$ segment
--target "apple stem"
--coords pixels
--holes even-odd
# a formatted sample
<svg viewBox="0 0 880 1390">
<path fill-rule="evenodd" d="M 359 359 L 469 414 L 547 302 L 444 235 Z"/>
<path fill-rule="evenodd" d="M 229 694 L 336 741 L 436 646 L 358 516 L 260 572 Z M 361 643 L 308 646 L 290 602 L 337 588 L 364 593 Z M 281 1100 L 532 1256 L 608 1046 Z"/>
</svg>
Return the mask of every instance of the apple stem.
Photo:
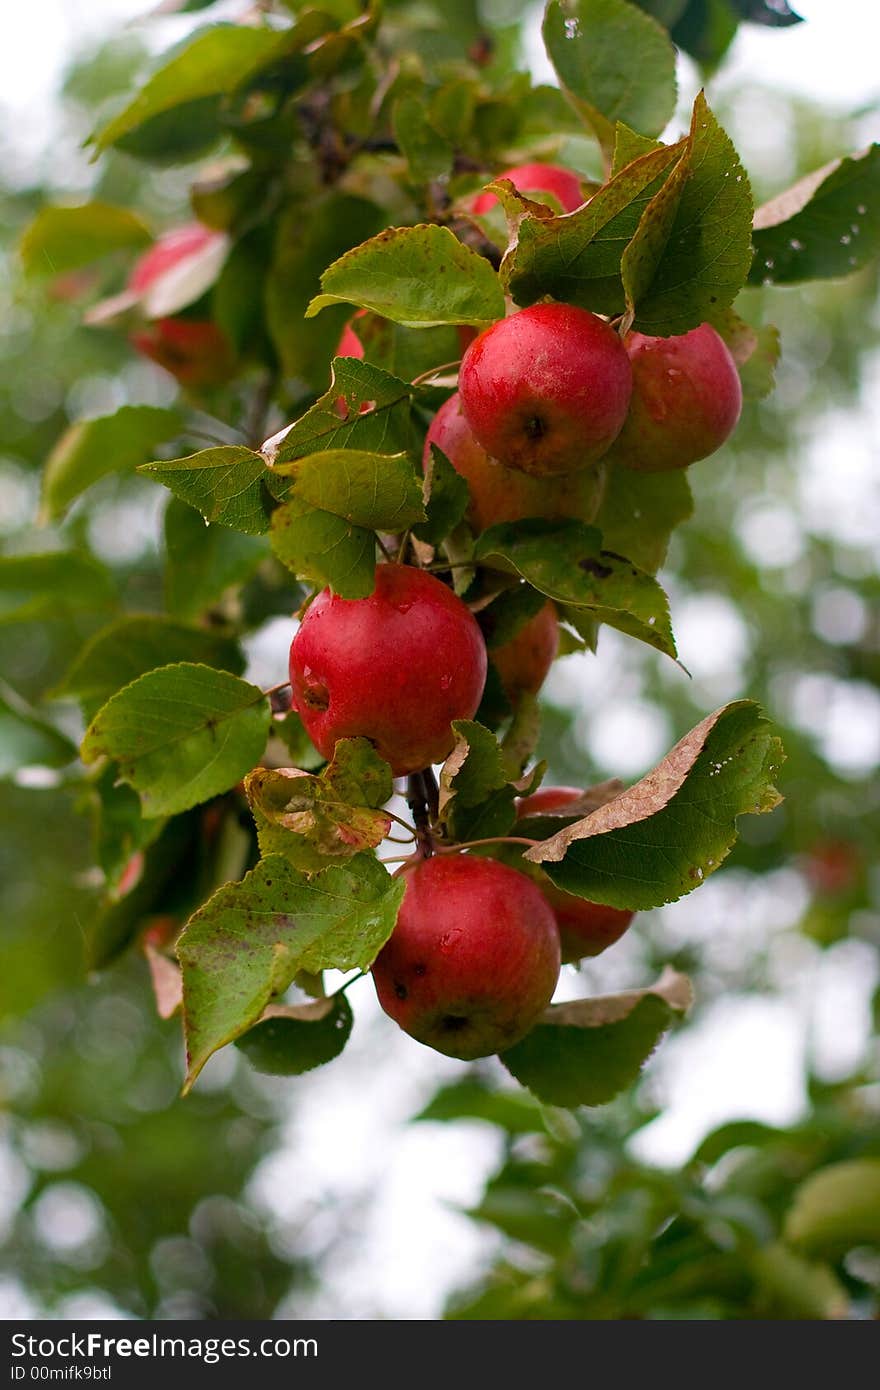
<svg viewBox="0 0 880 1390">
<path fill-rule="evenodd" d="M 389 550 L 384 543 L 380 536 L 376 533 L 376 542 L 383 555 L 388 563 L 394 563 L 394 558 Z"/>
<path fill-rule="evenodd" d="M 408 528 L 402 536 L 398 550 L 396 561 L 399 564 L 403 562 L 406 550 L 410 537 L 410 531 Z"/>
</svg>

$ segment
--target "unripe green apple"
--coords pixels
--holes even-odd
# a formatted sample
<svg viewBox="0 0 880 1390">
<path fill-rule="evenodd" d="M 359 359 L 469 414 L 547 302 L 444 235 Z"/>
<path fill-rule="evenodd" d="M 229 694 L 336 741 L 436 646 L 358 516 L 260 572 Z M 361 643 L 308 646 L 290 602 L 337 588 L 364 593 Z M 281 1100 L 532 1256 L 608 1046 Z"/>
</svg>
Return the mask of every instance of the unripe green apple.
<svg viewBox="0 0 880 1390">
<path fill-rule="evenodd" d="M 606 453 L 624 425 L 632 387 L 632 370 L 619 336 L 604 320 L 578 307 L 559 303 L 533 305 L 501 320 L 479 335 L 464 354 L 459 375 L 460 405 L 476 439 L 490 455 L 504 465 L 538 477 L 570 474 L 593 465 Z"/>
<path fill-rule="evenodd" d="M 557 654 L 559 645 L 559 625 L 555 605 L 549 600 L 508 641 L 490 650 L 490 658 L 497 670 L 505 693 L 514 704 L 522 693 L 538 694 Z"/>
<path fill-rule="evenodd" d="M 566 892 L 554 884 L 542 870 L 538 869 L 534 877 L 555 915 L 560 936 L 563 962 L 574 963 L 585 957 L 596 956 L 620 939 L 634 918 L 635 912 L 592 902 Z M 517 803 L 517 814 L 520 819 L 562 809 L 584 795 L 582 790 L 566 786 L 543 787 Z"/>
<path fill-rule="evenodd" d="M 307 609 L 289 650 L 292 702 L 319 753 L 330 759 L 337 739 L 360 736 L 370 739 L 397 776 L 417 771 L 444 760 L 454 746 L 453 720 L 472 718 L 481 700 L 487 669 L 486 646 L 476 620 L 461 600 L 435 576 L 411 566 L 390 563 L 377 566 L 374 592 L 367 598 L 348 600 L 323 590 Z"/>
<path fill-rule="evenodd" d="M 738 370 L 727 347 L 713 326 L 705 323 L 681 336 L 651 337 L 632 332 L 625 337 L 624 346 L 632 364 L 633 390 L 628 416 L 608 456 L 609 460 L 636 471 L 657 472 L 683 468 L 714 453 L 731 436 L 740 416 L 743 395 Z"/>
<path fill-rule="evenodd" d="M 585 202 L 580 179 L 571 171 L 558 165 L 536 162 L 515 166 L 500 173 L 495 178 L 509 180 L 519 192 L 526 196 L 548 192 L 556 197 L 564 213 L 572 212 Z M 498 202 L 497 196 L 485 190 L 474 196 L 469 206 L 470 211 L 477 214 L 487 214 Z"/>
<path fill-rule="evenodd" d="M 371 968 L 381 1006 L 409 1035 L 447 1055 L 468 1060 L 506 1050 L 528 1032 L 552 998 L 560 970 L 559 938 L 553 914 L 538 888 L 514 870 L 490 858 L 455 853 L 427 859 L 404 871 L 406 890 L 394 932 Z"/>
<path fill-rule="evenodd" d="M 468 483 L 470 495 L 468 519 L 476 531 L 481 531 L 496 523 L 517 521 L 527 517 L 554 519 L 574 518 L 588 522 L 594 519 L 604 492 L 605 468 L 602 462 L 571 474 L 545 478 L 532 477 L 521 471 L 505 467 L 492 458 L 477 441 L 462 411 L 460 394 L 456 392 L 438 410 L 429 428 L 425 444 L 424 463 L 427 467 L 432 443 L 445 454 L 456 470 Z"/>
</svg>

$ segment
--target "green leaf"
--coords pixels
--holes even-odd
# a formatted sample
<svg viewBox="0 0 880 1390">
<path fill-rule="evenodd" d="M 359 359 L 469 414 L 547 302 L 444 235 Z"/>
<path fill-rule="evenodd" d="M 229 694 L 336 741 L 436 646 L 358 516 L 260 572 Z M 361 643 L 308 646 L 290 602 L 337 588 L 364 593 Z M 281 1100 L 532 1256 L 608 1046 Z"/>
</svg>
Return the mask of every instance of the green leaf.
<svg viewBox="0 0 880 1390">
<path fill-rule="evenodd" d="M 75 745 L 49 722 L 41 718 L 4 682 L 0 681 L 0 778 L 5 779 L 15 775 L 22 768 L 33 766 L 62 767 L 74 760 L 78 754 Z"/>
<path fill-rule="evenodd" d="M 396 453 L 406 451 L 411 445 L 410 413 L 411 389 L 408 384 L 370 364 L 352 358 L 334 358 L 331 385 L 314 405 L 287 430 L 272 449 L 264 448 L 264 455 L 274 467 L 323 450 L 354 449 L 379 453 Z M 283 497 L 289 486 L 272 484 L 275 495 Z"/>
<path fill-rule="evenodd" d="M 757 210 L 754 220 L 755 255 L 749 278 L 751 284 L 792 284 L 814 279 L 834 278 L 847 275 L 871 262 L 880 252 L 880 144 L 875 144 L 859 155 L 835 161 L 812 174 Z"/>
<path fill-rule="evenodd" d="M 260 1019 L 266 1006 L 285 991 L 299 971 L 368 969 L 393 930 L 405 887 L 403 880 L 394 880 L 372 855 L 365 854 L 309 877 L 296 871 L 279 855 L 264 859 L 240 882 L 223 886 L 188 922 L 177 948 L 184 979 L 184 1010 L 188 1063 L 187 1089 L 213 1052 L 242 1034 Z"/>
<path fill-rule="evenodd" d="M 524 859 L 538 864 L 561 889 L 590 900 L 621 908 L 646 909 L 672 902 L 699 886 L 723 862 L 735 842 L 737 817 L 772 810 L 781 800 L 771 781 L 783 758 L 780 741 L 773 736 L 757 704 L 739 700 L 711 714 L 685 736 L 653 771 L 605 805 L 526 852 Z"/>
<path fill-rule="evenodd" d="M 634 564 L 649 574 L 655 574 L 664 562 L 670 536 L 676 527 L 693 515 L 693 500 L 685 470 L 651 474 L 613 466 L 608 469 L 606 487 L 595 521 L 596 527 L 602 532 L 602 547 L 631 558 Z"/>
<path fill-rule="evenodd" d="M 164 585 L 166 608 L 178 618 L 195 619 L 220 600 L 227 589 L 245 582 L 270 552 L 265 539 L 240 533 L 223 526 L 207 524 L 197 510 L 173 496 L 165 512 L 164 529 L 165 552 Z"/>
<path fill-rule="evenodd" d="M 273 847 L 280 853 L 284 839 L 292 836 L 306 840 L 318 853 L 317 863 L 329 857 L 349 858 L 358 852 L 378 846 L 390 831 L 390 817 L 379 809 L 392 798 L 393 784 L 390 768 L 377 755 L 367 739 L 339 739 L 332 760 L 317 777 L 295 769 L 256 768 L 246 779 L 246 791 L 253 810 L 259 813 L 262 823 L 284 832 L 284 838 L 273 837 Z M 302 860 L 297 860 L 299 867 L 306 867 Z"/>
<path fill-rule="evenodd" d="M 474 721 L 457 719 L 452 726 L 456 735 L 456 742 L 441 771 L 439 804 L 441 817 L 445 817 L 453 801 L 463 807 L 473 807 L 483 802 L 490 793 L 505 786 L 507 779 L 502 751 L 496 738 L 490 731 Z"/>
<path fill-rule="evenodd" d="M 344 994 L 298 1006 L 269 1005 L 260 1021 L 244 1035 L 236 1040 L 236 1044 L 257 1071 L 272 1075 L 300 1075 L 331 1061 L 342 1053 L 350 1035 L 353 1024 L 352 1010 Z"/>
<path fill-rule="evenodd" d="M 506 1130 L 512 1134 L 541 1133 L 544 1129 L 541 1108 L 533 1098 L 518 1091 L 503 1091 L 490 1088 L 486 1083 L 478 1080 L 464 1079 L 445 1086 L 436 1092 L 429 1103 L 413 1118 L 414 1122 L 453 1122 L 470 1119 L 482 1120 Z"/>
<path fill-rule="evenodd" d="M 625 297 L 621 275 L 621 257 L 638 229 L 643 213 L 682 156 L 685 143 L 670 146 L 662 146 L 643 155 L 626 166 L 579 210 L 564 217 L 541 218 L 526 216 L 518 224 L 516 241 L 505 257 L 501 269 L 502 280 L 518 304 L 528 305 L 547 295 L 609 316 L 624 311 Z"/>
<path fill-rule="evenodd" d="M 315 453 L 289 463 L 275 465 L 276 474 L 293 479 L 290 493 L 295 498 L 356 525 L 373 530 L 398 531 L 426 519 L 422 496 L 422 483 L 406 454 L 381 454 L 348 448 L 338 448 Z"/>
<path fill-rule="evenodd" d="M 470 502 L 470 497 L 467 482 L 455 469 L 445 454 L 433 443 L 425 473 L 424 485 L 427 496 L 426 510 L 427 520 L 423 523 L 415 526 L 414 531 L 417 538 L 432 546 L 438 546 L 462 522 Z"/>
<path fill-rule="evenodd" d="M 308 771 L 318 770 L 324 763 L 324 759 L 314 747 L 297 712 L 291 709 L 283 715 L 273 717 L 271 731 L 282 743 L 290 756 L 293 766 Z"/>
<path fill-rule="evenodd" d="M 181 662 L 148 672 L 120 690 L 99 711 L 86 731 L 80 752 L 84 762 L 91 763 L 104 756 L 118 761 L 120 777 L 138 790 L 146 817 L 170 815 L 192 807 L 234 786 L 258 762 L 267 740 L 270 712 L 267 700 L 260 689 L 227 673 L 189 662 Z"/>
<path fill-rule="evenodd" d="M 456 742 L 440 773 L 439 814 L 455 840 L 466 841 L 507 834 L 515 823 L 515 788 L 509 784 L 508 767 L 504 752 L 494 734 L 475 721 L 453 721 Z"/>
<path fill-rule="evenodd" d="M 213 27 L 199 32 L 186 47 L 156 71 L 137 95 L 116 117 L 90 138 L 99 152 L 119 142 L 169 112 L 191 103 L 221 96 L 238 86 L 284 51 L 284 35 L 270 29 L 229 24 Z"/>
<path fill-rule="evenodd" d="M 136 615 L 115 621 L 90 638 L 80 651 L 58 685 L 50 692 L 51 698 L 75 698 L 79 700 L 86 718 L 90 719 L 110 697 L 145 673 L 174 662 L 190 661 L 238 674 L 244 669 L 244 658 L 237 642 L 216 632 L 188 626 L 161 616 Z"/>
<path fill-rule="evenodd" d="M 635 311 L 634 329 L 650 335 L 683 334 L 730 305 L 747 279 L 752 255 L 751 242 L 752 198 L 748 179 L 732 143 L 719 125 L 700 92 L 694 104 L 687 152 L 644 212 L 638 231 L 624 254 L 622 269 L 628 308 Z"/>
<path fill-rule="evenodd" d="M 447 176 L 452 168 L 454 149 L 448 142 L 432 125 L 425 110 L 424 100 L 414 95 L 404 95 L 395 102 L 392 111 L 392 127 L 395 140 L 407 161 L 411 182 L 419 185 Z"/>
<path fill-rule="evenodd" d="M 566 1107 L 604 1104 L 636 1080 L 640 1070 L 674 1020 L 689 1008 L 693 993 L 686 977 L 668 969 L 652 988 L 549 1006 L 533 1030 L 520 1042 L 500 1055 L 500 1059 L 509 1072 L 543 1102 Z"/>
<path fill-rule="evenodd" d="M 42 208 L 26 229 L 21 240 L 20 251 L 25 270 L 30 275 L 55 275 L 86 266 L 114 251 L 144 246 L 151 241 L 150 231 L 141 218 L 128 209 L 97 201 L 78 206 L 49 206 Z"/>
<path fill-rule="evenodd" d="M 835 1163 L 813 1174 L 796 1189 L 793 1202 L 785 1218 L 784 1234 L 787 1241 L 810 1254 L 838 1259 L 854 1246 L 880 1244 L 880 1158 L 866 1157 Z"/>
<path fill-rule="evenodd" d="M 187 457 L 168 461 L 156 461 L 141 465 L 138 470 L 166 486 L 179 498 L 197 509 L 210 522 L 216 522 L 247 534 L 257 535 L 267 531 L 272 508 L 272 500 L 267 484 L 270 475 L 262 455 L 242 446 L 221 446 L 200 451 Z"/>
<path fill-rule="evenodd" d="M 455 363 L 463 355 L 458 329 L 455 325 L 441 325 L 430 328 L 413 328 L 398 324 L 374 314 L 364 314 L 356 319 L 352 326 L 364 349 L 364 359 L 368 363 L 409 382 L 447 364 Z"/>
<path fill-rule="evenodd" d="M 562 603 L 590 611 L 597 619 L 643 641 L 667 655 L 676 656 L 667 599 L 657 581 L 618 554 L 601 549 L 602 535 L 597 529 L 578 522 L 548 522 L 538 519 L 490 527 L 476 542 L 475 559 L 500 562 L 511 567 L 536 590 Z"/>
<path fill-rule="evenodd" d="M 89 970 L 103 970 L 130 945 L 150 913 L 172 914 L 177 907 L 174 897 L 177 892 L 187 893 L 201 840 L 201 828 L 199 815 L 186 815 L 158 824 L 158 833 L 145 845 L 143 870 L 136 885 L 121 898 L 111 900 L 104 910 L 95 913 L 87 922 L 84 929 L 86 965 Z"/>
<path fill-rule="evenodd" d="M 30 555 L 14 555 L 0 556 L 0 625 L 23 622 L 65 619 L 74 611 L 97 612 L 115 609 L 119 604 L 110 572 L 90 556 L 80 551 L 52 551 Z"/>
<path fill-rule="evenodd" d="M 657 141 L 649 137 L 639 134 L 631 129 L 624 122 L 618 122 L 616 126 L 611 171 L 612 176 L 616 175 L 627 165 L 643 155 L 656 150 L 659 146 Z"/>
<path fill-rule="evenodd" d="M 846 1291 L 830 1267 L 807 1260 L 778 1241 L 755 1251 L 750 1263 L 756 1284 L 757 1317 L 762 1318 L 781 1318 L 810 1320 L 847 1318 L 848 1300 Z"/>
<path fill-rule="evenodd" d="M 482 328 L 504 316 L 504 295 L 498 276 L 487 260 L 459 242 L 448 228 L 430 224 L 411 227 L 390 228 L 343 255 L 328 268 L 321 277 L 322 293 L 311 301 L 306 314 L 310 318 L 331 303 L 346 302 L 370 309 L 395 322 L 419 328 L 442 324 L 470 324 Z"/>
<path fill-rule="evenodd" d="M 157 446 L 179 435 L 184 424 L 176 411 L 144 405 L 120 407 L 114 414 L 72 424 L 65 430 L 47 459 L 42 480 L 41 512 L 45 520 L 56 521 L 62 517 L 71 503 L 99 479 L 111 473 L 131 473 L 140 465 L 152 459 Z"/>
<path fill-rule="evenodd" d="M 775 372 L 781 352 L 779 330 L 773 325 L 754 327 L 741 318 L 731 307 L 722 314 L 713 316 L 709 320 L 726 343 L 736 364 L 745 399 L 762 400 L 771 393 L 775 385 Z"/>
<path fill-rule="evenodd" d="M 304 379 L 314 390 L 323 390 L 327 379 L 327 366 L 341 335 L 344 322 L 351 312 L 340 307 L 313 321 L 304 317 L 309 302 L 319 290 L 321 275 L 329 263 L 379 230 L 386 220 L 378 205 L 350 194 L 332 193 L 323 197 L 316 195 L 310 208 L 299 198 L 287 205 L 278 220 L 274 252 L 265 287 L 266 321 L 285 376 Z"/>
<path fill-rule="evenodd" d="M 613 149 L 615 123 L 620 121 L 644 135 L 658 135 L 674 113 L 676 98 L 675 51 L 666 31 L 655 20 L 625 0 L 549 0 L 542 30 L 547 51 L 565 90 L 607 150 Z"/>
<path fill-rule="evenodd" d="M 298 578 L 330 586 L 334 593 L 348 599 L 369 597 L 375 586 L 376 540 L 374 531 L 353 525 L 342 518 L 316 508 L 294 497 L 277 508 L 272 518 L 270 540 L 274 554 Z"/>
<path fill-rule="evenodd" d="M 105 876 L 107 889 L 114 893 L 125 870 L 135 853 L 153 842 L 161 833 L 167 821 L 162 818 L 144 820 L 140 800 L 134 789 L 119 781 L 116 766 L 110 762 L 90 784 L 89 799 L 92 813 L 96 858 Z"/>
</svg>

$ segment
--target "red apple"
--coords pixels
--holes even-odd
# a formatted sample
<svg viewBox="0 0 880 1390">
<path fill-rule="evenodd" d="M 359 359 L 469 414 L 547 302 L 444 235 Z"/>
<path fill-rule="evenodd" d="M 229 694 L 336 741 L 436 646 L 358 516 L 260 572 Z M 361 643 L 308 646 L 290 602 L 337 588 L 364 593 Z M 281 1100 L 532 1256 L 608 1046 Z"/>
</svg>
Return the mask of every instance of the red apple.
<svg viewBox="0 0 880 1390">
<path fill-rule="evenodd" d="M 505 1050 L 526 1034 L 552 999 L 560 968 L 559 939 L 553 915 L 539 890 L 518 872 L 492 859 L 459 854 L 433 857 L 405 870 L 406 890 L 394 932 L 371 968 L 381 1007 L 411 1036 L 447 1055 L 468 1060 Z"/>
<path fill-rule="evenodd" d="M 524 624 L 509 641 L 491 650 L 490 657 L 498 672 L 505 693 L 513 703 L 523 693 L 538 694 L 557 654 L 559 645 L 559 626 L 555 605 L 549 600 L 537 613 Z"/>
<path fill-rule="evenodd" d="M 436 444 L 449 459 L 455 469 L 468 483 L 471 499 L 468 518 L 475 530 L 481 531 L 496 523 L 516 521 L 526 517 L 541 517 L 551 519 L 573 518 L 592 522 L 599 507 L 604 489 L 605 473 L 601 463 L 572 474 L 548 478 L 538 478 L 504 466 L 493 459 L 477 441 L 462 412 L 460 394 L 455 392 L 438 410 L 429 429 L 425 444 L 424 463 L 426 467 L 432 444 Z"/>
<path fill-rule="evenodd" d="M 323 590 L 308 608 L 289 650 L 292 702 L 317 750 L 328 759 L 338 738 L 361 736 L 370 739 L 398 776 L 441 762 L 454 746 L 453 720 L 473 718 L 485 685 L 487 662 L 485 643 L 475 618 L 459 598 L 435 576 L 407 565 L 379 564 L 374 591 L 368 598 L 347 600 Z"/>
<path fill-rule="evenodd" d="M 635 916 L 634 912 L 592 902 L 568 893 L 557 887 L 540 868 L 535 879 L 555 915 L 560 936 L 563 962 L 570 963 L 598 955 L 622 936 Z M 576 801 L 583 795 L 582 790 L 567 786 L 545 787 L 518 802 L 517 811 L 520 819 L 559 810 Z"/>
<path fill-rule="evenodd" d="M 518 191 L 527 196 L 551 193 L 556 197 L 564 213 L 572 212 L 585 202 L 580 179 L 572 172 L 560 166 L 538 162 L 520 165 L 503 171 L 494 177 L 510 180 Z M 497 204 L 497 196 L 489 192 L 482 192 L 474 196 L 469 208 L 472 213 L 484 214 Z"/>
<path fill-rule="evenodd" d="M 538 477 L 573 473 L 597 462 L 610 447 L 625 422 L 633 381 L 628 356 L 617 334 L 605 321 L 579 307 L 549 302 L 516 312 L 483 332 L 465 353 L 458 376 L 462 410 L 478 442 L 500 463 Z"/>
<path fill-rule="evenodd" d="M 712 326 L 705 323 L 682 336 L 650 337 L 631 331 L 623 342 L 632 365 L 633 389 L 629 414 L 608 458 L 631 469 L 644 472 L 666 471 L 685 467 L 714 453 L 731 436 L 740 416 L 743 395 L 738 371 L 728 348 Z"/>
</svg>

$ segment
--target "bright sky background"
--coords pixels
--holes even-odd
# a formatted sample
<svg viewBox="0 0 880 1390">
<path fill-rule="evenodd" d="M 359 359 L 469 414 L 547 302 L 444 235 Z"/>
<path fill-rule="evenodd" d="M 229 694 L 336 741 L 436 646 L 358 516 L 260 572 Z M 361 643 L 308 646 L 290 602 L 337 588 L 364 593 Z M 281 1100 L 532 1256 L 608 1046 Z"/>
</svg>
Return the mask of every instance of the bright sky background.
<svg viewBox="0 0 880 1390">
<path fill-rule="evenodd" d="M 360 1019 L 344 1063 L 297 1087 L 297 1107 L 283 1145 L 256 1176 L 254 1195 L 278 1216 L 280 1193 L 289 1192 L 292 1220 L 305 1202 L 335 1202 L 372 1183 L 374 1201 L 360 1211 L 342 1260 L 319 1297 L 314 1313 L 326 1317 L 438 1317 L 446 1290 L 475 1275 L 475 1262 L 490 1252 L 488 1237 L 452 1210 L 475 1200 L 500 1151 L 497 1136 L 479 1125 L 410 1126 L 405 1123 L 434 1084 L 458 1075 L 462 1067 L 394 1035 L 380 1015 L 368 980 L 352 991 Z M 780 981 L 797 974 L 801 985 L 780 999 L 730 998 L 709 1011 L 691 1032 L 666 1043 L 652 1069 L 666 1112 L 642 1137 L 639 1151 L 647 1158 L 675 1165 L 712 1124 L 747 1113 L 778 1124 L 793 1121 L 803 1104 L 803 1053 L 807 1045 L 824 1047 L 826 1060 L 842 1074 L 857 1060 L 869 1027 L 868 1004 L 875 966 L 869 949 L 856 941 L 822 957 L 806 940 L 779 935 L 800 912 L 796 883 L 769 880 L 757 897 L 750 893 L 752 921 L 739 918 L 735 877 L 706 883 L 692 908 L 690 898 L 674 908 L 677 932 L 719 951 L 770 940 Z M 809 22 L 794 30 L 743 29 L 724 72 L 724 87 L 754 81 L 828 102 L 843 111 L 874 107 L 865 120 L 865 137 L 880 138 L 880 3 L 876 0 L 801 0 L 797 7 Z M 149 11 L 149 0 L 5 0 L 0 17 L 0 120 L 11 144 L 38 155 L 53 128 L 53 94 L 66 63 L 94 37 Z M 597 973 L 567 980 L 566 993 L 627 983 L 625 949 Z M 725 659 L 735 668 L 736 631 L 725 646 L 717 611 L 690 614 L 691 622 L 712 622 L 720 665 L 704 678 L 726 681 Z M 582 700 L 590 676 L 568 663 L 559 670 L 557 695 L 576 674 Z M 152 24 L 158 47 L 177 39 L 182 22 L 175 20 Z M 219 1082 L 234 1058 L 221 1053 L 207 1070 Z M 6 1310 L 0 1296 L 0 1317 L 26 1312 L 13 1298 Z M 242 12 L 245 0 L 232 1 L 211 14 Z M 602 653 L 614 665 L 614 633 Z M 535 57 L 536 75 L 547 76 L 541 57 Z M 0 1185 L 14 1201 L 14 1182 Z M 103 1303 L 91 1316 L 110 1314 Z M 608 734 L 621 747 L 619 728 Z"/>
</svg>

